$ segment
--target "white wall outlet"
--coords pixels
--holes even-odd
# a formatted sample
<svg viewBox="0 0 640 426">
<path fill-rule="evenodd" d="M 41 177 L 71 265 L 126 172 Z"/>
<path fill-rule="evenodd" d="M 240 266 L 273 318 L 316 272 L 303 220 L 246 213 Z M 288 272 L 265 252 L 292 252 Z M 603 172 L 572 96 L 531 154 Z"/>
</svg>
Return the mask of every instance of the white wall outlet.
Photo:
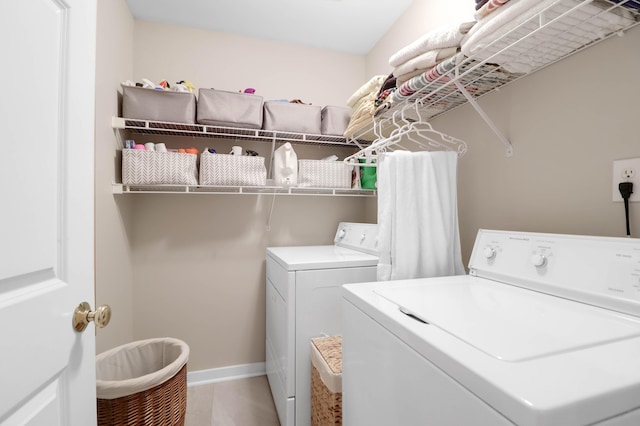
<svg viewBox="0 0 640 426">
<path fill-rule="evenodd" d="M 631 202 L 640 202 L 640 157 L 631 159 L 617 160 L 613 162 L 612 187 L 613 202 L 614 201 L 622 202 L 623 200 L 618 187 L 619 183 L 624 182 L 633 182 L 633 192 L 628 200 Z"/>
</svg>

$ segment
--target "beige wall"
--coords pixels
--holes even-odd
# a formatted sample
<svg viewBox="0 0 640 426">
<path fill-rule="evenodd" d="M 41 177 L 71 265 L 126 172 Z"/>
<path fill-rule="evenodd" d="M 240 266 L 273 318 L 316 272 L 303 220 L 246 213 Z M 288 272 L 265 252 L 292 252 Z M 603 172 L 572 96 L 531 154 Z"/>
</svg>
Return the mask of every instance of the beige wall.
<svg viewBox="0 0 640 426">
<path fill-rule="evenodd" d="M 96 136 L 95 159 L 95 195 L 96 215 L 95 219 L 96 257 L 96 304 L 109 304 L 114 312 L 109 327 L 97 331 L 97 353 L 133 340 L 132 291 L 132 268 L 129 235 L 132 224 L 131 219 L 131 201 L 121 197 L 113 197 L 111 185 L 115 180 L 117 142 L 111 124 L 111 116 L 118 116 L 118 96 L 117 89 L 121 80 L 128 79 L 132 71 L 132 54 L 133 20 L 124 0 L 100 0 L 98 4 L 96 84 Z"/>
<path fill-rule="evenodd" d="M 265 249 L 270 246 L 331 244 L 339 221 L 367 221 L 367 199 L 348 197 L 277 196 L 267 231 L 273 196 L 235 195 L 129 195 L 120 197 L 132 203 L 132 224 L 127 235 L 130 239 L 133 265 L 134 339 L 169 336 L 184 340 L 192 348 L 188 370 L 192 371 L 264 361 L 265 327 Z M 172 82 L 182 79 L 191 80 L 196 86 L 232 90 L 253 86 L 265 99 L 298 98 L 316 105 L 342 105 L 364 80 L 365 57 L 208 31 L 136 20 L 134 32 L 133 73 L 128 78 L 139 81 L 143 77 L 158 81 L 165 78 Z M 143 136 L 140 141 L 165 142 L 169 147 L 194 146 L 201 150 L 212 146 L 220 152 L 228 152 L 231 145 L 239 144 L 269 157 L 271 143 L 197 138 L 180 139 L 166 136 Z M 336 152 L 342 159 L 353 150 L 296 144 L 297 157 L 319 159 Z"/>
<path fill-rule="evenodd" d="M 343 53 L 297 45 L 192 28 L 136 20 L 135 31 L 134 79 L 148 78 L 155 82 L 166 78 L 170 83 L 179 80 L 189 80 L 199 88 L 213 88 L 232 91 L 252 87 L 265 99 L 298 99 L 316 105 L 333 105 L 344 106 L 349 96 L 362 84 L 365 66 L 364 56 Z"/>
<path fill-rule="evenodd" d="M 460 160 L 458 194 L 460 227 L 464 261 L 466 265 L 478 228 L 485 228 L 592 235 L 625 236 L 623 204 L 612 202 L 612 160 L 640 156 L 640 142 L 637 130 L 637 110 L 640 88 L 635 82 L 640 72 L 640 28 L 636 27 L 622 37 L 614 37 L 562 61 L 517 81 L 480 100 L 481 105 L 514 146 L 514 156 L 507 159 L 503 146 L 474 110 L 467 105 L 434 120 L 433 124 L 437 129 L 466 141 L 470 151 Z M 368 56 L 367 69 L 370 74 L 384 68 L 390 55 L 432 28 L 430 18 L 437 13 L 429 8 L 434 2 L 417 0 L 401 19 L 403 26 L 396 25 Z M 632 233 L 640 237 L 640 203 L 632 203 Z M 453 9 L 462 4 L 457 0 L 446 3 Z"/>
</svg>

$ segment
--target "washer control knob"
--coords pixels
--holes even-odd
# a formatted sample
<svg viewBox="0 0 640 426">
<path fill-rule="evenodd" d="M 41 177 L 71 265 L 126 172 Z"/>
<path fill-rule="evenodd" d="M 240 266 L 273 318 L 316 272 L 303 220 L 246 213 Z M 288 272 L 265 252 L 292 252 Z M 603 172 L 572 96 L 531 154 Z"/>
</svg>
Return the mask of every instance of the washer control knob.
<svg viewBox="0 0 640 426">
<path fill-rule="evenodd" d="M 542 267 L 546 265 L 547 259 L 544 255 L 540 254 L 533 254 L 531 257 L 531 263 L 536 267 Z"/>
<path fill-rule="evenodd" d="M 361 235 L 361 239 L 360 241 L 362 244 L 365 240 L 367 235 L 368 234 L 364 233 Z"/>
<path fill-rule="evenodd" d="M 496 254 L 496 250 L 493 248 L 489 246 L 488 246 L 484 248 L 483 253 L 486 259 L 491 259 L 495 258 Z"/>
<path fill-rule="evenodd" d="M 337 239 L 340 240 L 342 240 L 346 235 L 346 230 L 344 229 L 340 229 L 340 231 L 338 233 Z"/>
</svg>

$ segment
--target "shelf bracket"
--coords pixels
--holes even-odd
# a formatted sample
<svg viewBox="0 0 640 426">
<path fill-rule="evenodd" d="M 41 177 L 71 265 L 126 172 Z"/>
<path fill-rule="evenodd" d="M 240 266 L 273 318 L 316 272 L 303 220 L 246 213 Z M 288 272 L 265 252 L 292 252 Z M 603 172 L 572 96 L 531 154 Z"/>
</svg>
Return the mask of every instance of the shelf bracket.
<svg viewBox="0 0 640 426">
<path fill-rule="evenodd" d="M 112 116 L 112 128 L 117 129 L 124 129 L 125 127 L 125 119 L 121 117 Z"/>
<path fill-rule="evenodd" d="M 125 119 L 120 117 L 112 116 L 111 121 L 112 127 L 115 131 L 116 140 L 118 149 L 121 150 L 124 148 L 124 144 L 123 135 L 120 131 L 125 129 L 126 127 Z"/>
<path fill-rule="evenodd" d="M 468 92 L 462 84 L 459 81 L 455 80 L 453 82 L 458 89 L 491 129 L 506 148 L 506 157 L 513 157 L 513 147 L 511 143 L 497 127 L 492 121 L 482 108 L 477 102 Z"/>
<path fill-rule="evenodd" d="M 113 194 L 123 194 L 123 184 L 119 183 L 112 183 L 112 190 Z"/>
</svg>

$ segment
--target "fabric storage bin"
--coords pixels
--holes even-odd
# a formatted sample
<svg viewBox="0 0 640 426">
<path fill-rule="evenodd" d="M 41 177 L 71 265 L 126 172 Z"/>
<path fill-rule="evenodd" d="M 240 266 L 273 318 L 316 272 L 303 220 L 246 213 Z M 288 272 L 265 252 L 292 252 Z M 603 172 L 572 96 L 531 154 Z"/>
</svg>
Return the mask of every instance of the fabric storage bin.
<svg viewBox="0 0 640 426">
<path fill-rule="evenodd" d="M 190 185 L 197 185 L 198 181 L 197 164 L 197 155 L 193 154 L 169 152 L 161 152 L 130 149 L 124 149 L 122 152 L 122 183 L 126 185 L 152 185 L 167 184 Z"/>
<path fill-rule="evenodd" d="M 350 121 L 351 113 L 351 108 L 335 106 L 326 106 L 322 108 L 321 115 L 321 134 L 325 135 L 342 136 L 346 130 Z"/>
<path fill-rule="evenodd" d="M 286 132 L 304 133 L 313 134 L 320 134 L 321 130 L 321 107 L 317 106 L 294 103 L 274 101 L 266 101 L 264 104 L 264 110 L 263 129 L 268 130 L 276 130 Z"/>
<path fill-rule="evenodd" d="M 266 185 L 266 170 L 264 157 L 254 156 L 240 156 L 224 154 L 213 154 L 206 151 L 201 155 L 200 164 L 200 185 L 207 185 L 253 186 L 262 186 Z"/>
<path fill-rule="evenodd" d="M 298 187 L 305 187 L 334 188 L 351 188 L 352 178 L 352 166 L 340 161 L 306 160 L 298 160 Z"/>
<path fill-rule="evenodd" d="M 99 354 L 96 358 L 97 425 L 102 426 L 153 425 L 182 426 L 185 420 L 187 400 L 187 365 L 189 354 L 189 347 L 184 341 L 171 338 L 155 338 L 133 342 L 120 346 Z"/>
<path fill-rule="evenodd" d="M 328 336 L 330 337 L 315 338 L 311 339 L 311 362 L 312 366 L 311 383 L 311 426 L 342 425 L 342 353 L 341 346 L 342 340 L 340 336 Z"/>
<path fill-rule="evenodd" d="M 129 86 L 122 86 L 123 90 L 123 100 L 122 109 L 123 117 L 142 120 L 170 122 L 195 124 L 196 110 L 196 101 L 194 93 L 162 90 Z"/>
<path fill-rule="evenodd" d="M 201 124 L 230 127 L 258 129 L 262 127 L 263 115 L 263 97 L 253 94 L 224 91 L 212 89 L 200 89 L 197 104 L 197 122 Z"/>
</svg>

